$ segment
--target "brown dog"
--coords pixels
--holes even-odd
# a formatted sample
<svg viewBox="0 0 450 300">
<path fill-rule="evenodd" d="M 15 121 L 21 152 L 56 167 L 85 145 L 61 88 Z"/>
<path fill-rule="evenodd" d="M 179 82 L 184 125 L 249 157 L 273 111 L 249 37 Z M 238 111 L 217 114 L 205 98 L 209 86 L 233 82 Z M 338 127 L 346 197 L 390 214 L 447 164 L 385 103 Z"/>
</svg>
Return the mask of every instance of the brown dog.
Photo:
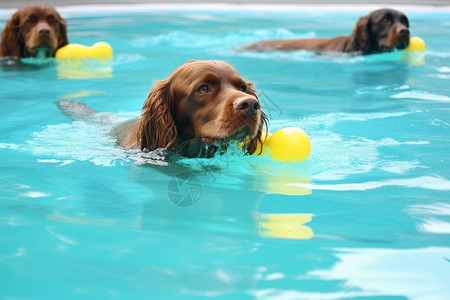
<svg viewBox="0 0 450 300">
<path fill-rule="evenodd" d="M 329 52 L 341 52 L 359 54 L 370 54 L 393 51 L 395 49 L 403 49 L 407 47 L 409 43 L 409 22 L 407 17 L 401 12 L 391 9 L 381 9 L 372 12 L 367 16 L 361 17 L 357 23 L 351 36 L 340 36 L 331 38 L 293 39 L 282 40 L 260 41 L 245 47 L 245 49 L 260 51 L 269 51 L 274 50 L 287 51 L 302 50 L 315 50 Z"/>
<path fill-rule="evenodd" d="M 25 57 L 53 57 L 57 49 L 68 44 L 65 21 L 53 7 L 46 4 L 41 5 L 29 5 L 22 8 L 18 11 L 8 20 L 2 33 L 2 37 L 0 49 L 0 57 L 24 58 Z"/>
<path fill-rule="evenodd" d="M 263 138 L 263 129 L 267 129 L 267 119 L 261 108 L 253 84 L 243 79 L 236 69 L 226 62 L 211 60 L 188 61 L 176 69 L 169 77 L 154 84 L 143 106 L 141 116 L 118 125 L 114 129 L 118 144 L 128 150 L 137 149 L 148 151 L 164 148 L 176 151 L 186 157 L 210 157 L 219 149 L 225 149 L 231 141 L 245 142 L 244 151 L 251 154 L 256 151 L 258 142 Z M 89 121 L 97 112 L 79 102 L 67 101 L 59 101 L 58 105 L 62 112 L 73 119 L 83 119 Z"/>
</svg>

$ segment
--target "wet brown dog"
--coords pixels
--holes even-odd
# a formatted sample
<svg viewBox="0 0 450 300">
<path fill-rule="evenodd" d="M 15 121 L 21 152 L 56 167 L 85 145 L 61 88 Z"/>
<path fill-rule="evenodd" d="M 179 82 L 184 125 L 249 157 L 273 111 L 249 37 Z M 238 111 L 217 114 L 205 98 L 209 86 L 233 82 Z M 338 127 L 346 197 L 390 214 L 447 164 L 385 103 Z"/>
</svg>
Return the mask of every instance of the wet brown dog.
<svg viewBox="0 0 450 300">
<path fill-rule="evenodd" d="M 256 151 L 258 142 L 262 140 L 263 130 L 267 130 L 267 119 L 261 108 L 256 91 L 252 83 L 243 79 L 236 69 L 226 62 L 214 60 L 198 60 L 188 62 L 180 66 L 166 79 L 156 82 L 151 89 L 142 109 L 142 113 L 140 117 L 120 124 L 114 128 L 118 144 L 128 150 L 136 149 L 151 151 L 161 148 L 173 150 L 186 157 L 209 157 L 215 154 L 219 149 L 224 150 L 232 141 L 245 142 L 244 151 L 251 154 Z M 57 104 L 64 114 L 74 119 L 90 120 L 97 112 L 79 102 L 67 101 L 61 101 Z"/>
<path fill-rule="evenodd" d="M 57 49 L 68 44 L 65 20 L 59 14 L 52 6 L 45 4 L 41 5 L 29 5 L 22 8 L 14 14 L 7 22 L 3 30 L 0 51 L 0 57 L 22 58 L 27 57 L 53 57 Z"/>
</svg>

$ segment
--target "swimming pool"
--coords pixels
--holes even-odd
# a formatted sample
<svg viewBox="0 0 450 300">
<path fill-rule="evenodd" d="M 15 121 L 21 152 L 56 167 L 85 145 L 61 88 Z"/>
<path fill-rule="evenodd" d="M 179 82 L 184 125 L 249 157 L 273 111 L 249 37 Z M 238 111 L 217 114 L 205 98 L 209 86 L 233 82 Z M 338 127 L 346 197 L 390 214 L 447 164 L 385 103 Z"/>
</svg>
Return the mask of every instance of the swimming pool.
<svg viewBox="0 0 450 300">
<path fill-rule="evenodd" d="M 326 9 L 291 7 L 287 9 L 245 9 L 237 5 L 218 10 L 199 6 L 187 10 L 154 6 L 120 7 L 68 7 L 59 9 L 68 22 L 70 42 L 88 45 L 103 39 L 111 44 L 116 55 L 110 64 L 70 67 L 53 64 L 14 71 L 0 71 L 0 208 L 0 299 L 203 299 L 447 299 L 450 294 L 450 204 L 449 139 L 450 117 L 450 10 L 403 8 L 410 20 L 412 35 L 421 36 L 428 45 L 424 64 L 405 63 L 399 53 L 352 57 L 317 56 L 310 52 L 278 53 L 257 53 L 237 51 L 237 46 L 263 39 L 348 35 L 359 17 L 371 11 L 371 7 Z M 153 81 L 167 77 L 175 68 L 190 59 L 221 59 L 232 63 L 243 76 L 255 83 L 270 121 L 270 132 L 289 125 L 304 128 L 312 142 L 311 159 L 295 164 L 276 162 L 269 157 L 226 155 L 210 159 L 185 159 L 174 162 L 162 161 L 160 153 L 127 152 L 116 146 L 107 126 L 73 121 L 61 114 L 54 102 L 63 99 L 82 101 L 97 110 L 112 113 L 117 120 L 137 116 Z M 4 10 L 0 12 L 0 28 L 12 11 Z"/>
</svg>

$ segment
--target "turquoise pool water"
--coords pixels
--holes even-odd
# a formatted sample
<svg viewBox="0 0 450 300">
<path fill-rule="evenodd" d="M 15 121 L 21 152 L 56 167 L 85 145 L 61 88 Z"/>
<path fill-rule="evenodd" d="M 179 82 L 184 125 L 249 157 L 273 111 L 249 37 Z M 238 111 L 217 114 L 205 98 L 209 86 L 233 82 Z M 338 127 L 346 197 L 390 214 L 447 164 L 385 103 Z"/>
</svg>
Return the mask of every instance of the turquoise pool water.
<svg viewBox="0 0 450 300">
<path fill-rule="evenodd" d="M 310 9 L 266 10 L 235 9 L 222 11 L 206 7 L 187 10 L 122 7 L 118 10 L 105 8 L 60 8 L 68 23 L 70 42 L 88 45 L 103 39 L 111 44 L 116 55 L 108 65 L 90 62 L 72 67 L 55 62 L 0 73 L 0 299 L 308 299 L 448 299 L 450 292 L 450 108 L 450 11 L 404 8 L 410 20 L 412 35 L 420 36 L 428 43 L 424 62 L 405 61 L 400 52 L 362 57 L 318 56 L 308 52 L 280 53 L 239 52 L 238 46 L 262 39 L 349 35 L 357 19 L 371 9 L 335 10 Z M 226 155 L 210 159 L 187 159 L 165 162 L 160 153 L 127 152 L 115 145 L 108 124 L 73 121 L 61 114 L 54 102 L 65 99 L 81 101 L 119 121 L 137 115 L 154 80 L 166 78 L 175 68 L 190 59 L 223 59 L 234 65 L 245 78 L 254 81 L 270 121 L 270 132 L 289 126 L 301 127 L 308 133 L 313 147 L 310 160 L 294 164 L 275 162 L 270 157 Z M 0 10 L 0 29 L 12 11 Z"/>
</svg>

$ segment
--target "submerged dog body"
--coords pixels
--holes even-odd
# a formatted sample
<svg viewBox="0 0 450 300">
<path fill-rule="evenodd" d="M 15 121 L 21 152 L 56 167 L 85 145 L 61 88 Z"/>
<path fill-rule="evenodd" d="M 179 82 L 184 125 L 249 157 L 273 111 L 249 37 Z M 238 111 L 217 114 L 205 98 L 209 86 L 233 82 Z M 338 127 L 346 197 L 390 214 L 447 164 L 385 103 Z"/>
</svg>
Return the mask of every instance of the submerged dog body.
<svg viewBox="0 0 450 300">
<path fill-rule="evenodd" d="M 331 38 L 296 39 L 278 40 L 262 41 L 254 43 L 245 47 L 245 49 L 260 51 L 265 51 L 278 50 L 282 51 L 307 50 L 315 50 L 329 52 L 339 52 L 359 54 L 372 54 L 392 51 L 395 49 L 403 49 L 407 47 L 409 43 L 409 22 L 406 16 L 402 13 L 396 10 L 390 9 L 380 9 L 373 12 L 366 16 L 360 18 L 350 36 L 339 36 Z"/>
<path fill-rule="evenodd" d="M 3 30 L 0 48 L 0 57 L 22 58 L 29 57 L 53 57 L 57 49 L 68 44 L 65 20 L 59 14 L 52 6 L 45 4 L 41 5 L 29 5 L 22 8 L 14 14 L 7 22 Z"/>
<path fill-rule="evenodd" d="M 115 126 L 114 131 L 117 137 L 117 143 L 127 150 L 138 149 L 145 151 L 151 151 L 161 148 L 174 150 L 187 157 L 208 157 L 214 154 L 218 148 L 225 149 L 231 141 L 245 142 L 244 151 L 248 153 L 254 153 L 261 139 L 263 130 L 267 125 L 267 119 L 261 108 L 253 84 L 243 79 L 234 67 L 224 61 L 204 60 L 187 62 L 175 70 L 169 77 L 154 84 L 143 106 L 141 116 Z M 75 102 L 62 101 L 57 104 L 63 112 L 72 118 L 94 114 L 93 110 Z"/>
</svg>

